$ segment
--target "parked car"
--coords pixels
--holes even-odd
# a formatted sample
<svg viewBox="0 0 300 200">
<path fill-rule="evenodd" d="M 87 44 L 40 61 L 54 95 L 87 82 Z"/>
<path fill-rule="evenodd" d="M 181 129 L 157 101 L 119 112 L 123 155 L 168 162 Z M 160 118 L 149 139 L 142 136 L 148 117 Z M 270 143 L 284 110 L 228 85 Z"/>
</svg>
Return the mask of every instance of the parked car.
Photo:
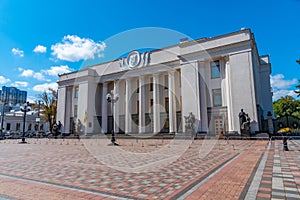
<svg viewBox="0 0 300 200">
<path fill-rule="evenodd" d="M 4 131 L 4 135 L 5 139 L 12 139 L 12 133 L 11 135 L 10 131 L 6 131 L 5 133 Z"/>
</svg>

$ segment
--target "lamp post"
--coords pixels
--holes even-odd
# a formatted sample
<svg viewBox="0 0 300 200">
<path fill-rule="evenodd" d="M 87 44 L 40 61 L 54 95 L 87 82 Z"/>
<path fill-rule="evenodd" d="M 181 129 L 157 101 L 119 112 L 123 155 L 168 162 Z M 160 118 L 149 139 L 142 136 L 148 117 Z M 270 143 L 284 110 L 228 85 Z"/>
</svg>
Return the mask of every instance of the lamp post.
<svg viewBox="0 0 300 200">
<path fill-rule="evenodd" d="M 4 122 L 5 108 L 6 103 L 7 105 L 7 95 L 5 95 L 7 94 L 3 95 L 3 100 L 1 100 L 2 104 L 2 108 L 1 119 L 1 137 L 5 137 L 3 136 Z"/>
<path fill-rule="evenodd" d="M 5 103 L 2 102 L 2 107 L 1 120 L 1 137 L 3 137 L 3 133 L 4 125 L 3 126 L 4 120 L 4 113 Z"/>
<path fill-rule="evenodd" d="M 119 145 L 114 141 L 116 141 L 114 133 L 114 112 L 113 114 L 114 110 L 114 103 L 116 103 L 117 102 L 119 98 L 118 95 L 114 95 L 113 90 L 111 90 L 111 92 L 106 95 L 106 99 L 108 103 L 109 102 L 111 104 L 112 120 L 112 128 L 111 135 L 112 133 L 111 139 L 112 145 Z"/>
<path fill-rule="evenodd" d="M 30 105 L 29 107 L 29 102 L 25 102 L 23 106 L 21 106 L 21 111 L 24 112 L 23 119 L 23 131 L 22 138 L 22 142 L 19 143 L 27 143 L 25 140 L 25 127 L 26 117 L 26 113 L 31 110 Z"/>
</svg>

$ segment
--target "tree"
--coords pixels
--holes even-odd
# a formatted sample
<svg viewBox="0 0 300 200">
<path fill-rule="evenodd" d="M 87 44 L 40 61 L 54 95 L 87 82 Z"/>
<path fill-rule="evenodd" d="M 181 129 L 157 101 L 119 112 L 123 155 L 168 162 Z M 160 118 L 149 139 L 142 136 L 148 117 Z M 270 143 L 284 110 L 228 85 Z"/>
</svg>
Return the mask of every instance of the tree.
<svg viewBox="0 0 300 200">
<path fill-rule="evenodd" d="M 275 117 L 292 116 L 299 117 L 300 119 L 300 102 L 299 100 L 295 100 L 292 96 L 284 96 L 286 97 L 282 97 L 273 103 Z"/>
<path fill-rule="evenodd" d="M 57 97 L 58 99 L 57 91 L 51 88 L 49 88 L 48 91 L 44 91 L 42 94 L 38 95 L 41 100 L 41 104 L 42 112 L 40 113 L 44 114 L 45 118 L 45 119 L 49 124 L 51 134 L 52 132 L 53 126 L 56 122 L 57 104 Z"/>
<path fill-rule="evenodd" d="M 298 98 L 300 95 L 300 80 L 297 81 L 299 81 L 299 85 L 296 86 L 297 90 L 293 91 L 297 94 Z M 297 60 L 296 61 L 300 66 L 300 59 L 299 59 Z"/>
</svg>

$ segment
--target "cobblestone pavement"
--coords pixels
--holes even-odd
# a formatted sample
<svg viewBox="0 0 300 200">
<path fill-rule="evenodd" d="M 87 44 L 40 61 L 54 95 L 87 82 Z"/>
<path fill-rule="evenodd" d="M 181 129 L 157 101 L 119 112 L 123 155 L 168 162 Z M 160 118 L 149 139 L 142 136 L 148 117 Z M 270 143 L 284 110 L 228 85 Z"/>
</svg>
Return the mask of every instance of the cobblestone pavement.
<svg viewBox="0 0 300 200">
<path fill-rule="evenodd" d="M 123 199 L 300 199 L 300 157 L 299 153 L 300 147 L 300 140 L 289 141 L 290 151 L 283 151 L 282 142 L 277 140 L 270 143 L 266 140 L 195 140 L 139 139 L 118 139 L 119 146 L 110 146 L 108 140 L 95 139 L 91 140 L 33 139 L 28 140 L 28 144 L 20 144 L 15 140 L 8 140 L 0 141 L 0 199 Z"/>
</svg>

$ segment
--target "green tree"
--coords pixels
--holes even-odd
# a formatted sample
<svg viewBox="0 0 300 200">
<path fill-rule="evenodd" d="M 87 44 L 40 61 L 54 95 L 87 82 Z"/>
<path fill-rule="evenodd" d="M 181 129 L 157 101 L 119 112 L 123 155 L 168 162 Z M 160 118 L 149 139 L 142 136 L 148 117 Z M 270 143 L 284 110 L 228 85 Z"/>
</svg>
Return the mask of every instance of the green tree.
<svg viewBox="0 0 300 200">
<path fill-rule="evenodd" d="M 299 100 L 295 100 L 292 96 L 284 96 L 286 97 L 281 97 L 281 98 L 274 102 L 273 101 L 274 113 L 276 118 L 279 117 L 287 116 L 292 116 L 299 117 L 300 119 L 300 102 Z"/>
<path fill-rule="evenodd" d="M 50 131 L 52 134 L 52 130 L 53 126 L 56 122 L 57 104 L 57 97 L 58 99 L 57 91 L 51 88 L 49 88 L 48 91 L 44 91 L 43 93 L 38 95 L 41 100 L 41 107 L 42 111 L 41 114 L 43 114 L 45 118 L 45 119 L 49 124 Z"/>
</svg>

